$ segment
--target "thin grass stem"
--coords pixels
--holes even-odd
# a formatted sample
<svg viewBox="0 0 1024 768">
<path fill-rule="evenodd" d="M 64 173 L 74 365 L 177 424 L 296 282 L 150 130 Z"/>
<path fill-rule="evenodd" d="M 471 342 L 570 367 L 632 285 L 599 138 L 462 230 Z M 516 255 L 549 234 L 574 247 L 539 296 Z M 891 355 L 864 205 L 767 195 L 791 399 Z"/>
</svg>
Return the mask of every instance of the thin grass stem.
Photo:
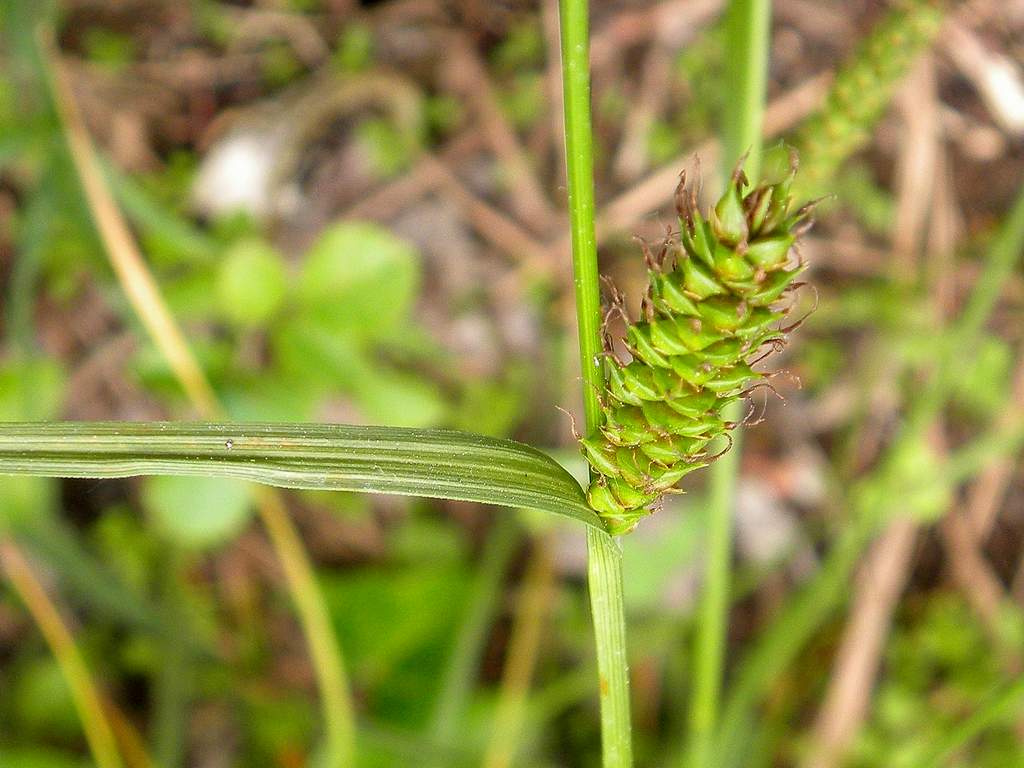
<svg viewBox="0 0 1024 768">
<path fill-rule="evenodd" d="M 499 606 L 503 578 L 519 540 L 519 527 L 513 516 L 501 513 L 496 518 L 486 540 L 464 616 L 449 655 L 448 664 L 441 683 L 439 695 L 434 707 L 430 731 L 432 742 L 445 745 L 454 741 L 472 691 L 474 680 L 489 627 Z"/>
<path fill-rule="evenodd" d="M 940 768 L 949 763 L 950 759 L 965 747 L 986 729 L 1003 721 L 1009 721 L 1018 716 L 1024 707 L 1024 677 L 1021 677 L 997 691 L 987 700 L 981 703 L 973 714 L 942 735 L 918 764 L 918 768 Z"/>
<path fill-rule="evenodd" d="M 709 766 L 719 713 L 730 599 L 731 561 L 735 492 L 741 457 L 741 435 L 738 429 L 733 435 L 734 447 L 711 467 L 708 503 L 703 590 L 699 609 L 694 664 L 694 685 L 689 722 L 690 747 L 688 764 L 694 768 Z M 732 0 L 726 12 L 726 47 L 729 52 L 725 89 L 731 96 L 724 130 L 723 175 L 730 173 L 739 156 L 746 152 L 745 170 L 751 181 L 756 181 L 760 170 L 762 130 L 770 32 L 770 0 Z M 736 402 L 723 415 L 729 422 L 742 420 L 742 403 Z"/>
<path fill-rule="evenodd" d="M 538 658 L 544 621 L 549 611 L 556 576 L 550 545 L 546 536 L 542 535 L 535 539 L 533 552 L 520 588 L 515 620 L 509 641 L 498 700 L 490 739 L 482 764 L 483 768 L 509 768 L 513 765 L 524 724 L 530 686 Z"/>
<path fill-rule="evenodd" d="M 161 768 L 179 768 L 184 762 L 187 739 L 188 707 L 191 694 L 189 647 L 170 634 L 160 637 L 161 660 L 154 683 L 152 737 L 155 756 Z M 170 543 L 162 554 L 162 565 L 160 577 L 161 606 L 165 615 L 180 625 L 187 626 L 182 600 L 185 573 L 183 552 Z"/>
<path fill-rule="evenodd" d="M 31 566 L 18 547 L 8 540 L 0 542 L 0 563 L 12 586 L 29 611 L 53 654 L 68 685 L 91 752 L 98 768 L 123 768 L 124 764 L 120 756 L 113 731 L 104 711 L 100 695 L 85 662 L 61 616 L 36 576 Z"/>
<path fill-rule="evenodd" d="M 588 3 L 584 0 L 561 0 L 559 6 L 569 212 L 586 431 L 592 435 L 598 428 L 602 419 L 599 394 L 605 389 L 600 361 L 601 345 L 600 333 L 601 313 L 595 225 L 592 134 L 590 105 L 589 38 Z M 628 670 L 623 595 L 622 555 L 618 543 L 602 531 L 587 528 L 588 579 L 599 676 L 603 765 L 607 768 L 621 768 L 632 765 L 632 752 Z"/>
</svg>

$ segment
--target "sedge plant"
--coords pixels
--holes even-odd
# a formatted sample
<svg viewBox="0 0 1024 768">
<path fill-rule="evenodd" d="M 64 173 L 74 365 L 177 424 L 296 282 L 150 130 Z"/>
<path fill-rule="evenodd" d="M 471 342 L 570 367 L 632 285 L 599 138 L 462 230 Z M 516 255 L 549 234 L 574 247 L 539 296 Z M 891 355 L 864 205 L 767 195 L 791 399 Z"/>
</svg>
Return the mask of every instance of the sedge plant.
<svg viewBox="0 0 1024 768">
<path fill-rule="evenodd" d="M 786 330 L 776 327 L 786 312 L 777 303 L 803 268 L 790 260 L 790 250 L 808 211 L 793 205 L 790 189 L 796 164 L 772 183 L 752 185 L 738 166 L 719 204 L 702 216 L 694 188 L 681 185 L 676 195 L 682 238 L 647 256 L 652 277 L 643 320 L 626 331 L 632 362 L 616 361 L 601 338 L 606 315 L 601 306 L 596 253 L 588 48 L 588 7 L 584 0 L 563 0 L 560 12 L 569 204 L 587 434 L 580 442 L 593 470 L 587 494 L 553 460 L 526 446 L 464 433 L 326 425 L 220 424 L 8 424 L 0 436 L 0 467 L 5 471 L 76 477 L 115 477 L 142 474 L 217 475 L 287 487 L 403 493 L 543 509 L 587 522 L 588 570 L 599 679 L 603 763 L 608 767 L 632 765 L 632 754 L 621 551 L 614 537 L 628 532 L 684 475 L 713 461 L 710 444 L 738 422 L 723 415 L 762 375 L 751 367 L 762 352 L 781 342 Z M 82 132 L 70 132 L 71 145 L 95 203 L 113 255 L 135 251 L 108 196 L 101 194 L 95 162 Z M 142 269 L 126 269 L 125 286 L 140 293 L 139 310 L 157 341 L 181 339 L 170 315 L 153 316 L 146 308 L 163 306 L 155 286 Z M 162 344 L 200 411 L 217 413 L 214 395 L 183 343 Z M 348 745 L 335 748 L 335 754 L 351 755 Z"/>
<path fill-rule="evenodd" d="M 795 159 L 779 172 L 760 175 L 760 144 L 769 21 L 767 0 L 733 0 L 726 13 L 730 48 L 745 53 L 731 58 L 730 86 L 737 95 L 724 132 L 729 171 L 725 191 L 714 206 L 702 208 L 693 179 L 675 192 L 680 231 L 645 253 L 650 279 L 640 319 L 627 321 L 623 342 L 630 359 L 619 359 L 608 322 L 626 311 L 613 289 L 603 309 L 597 263 L 586 0 L 560 0 L 560 18 L 568 191 L 585 424 L 580 444 L 592 471 L 586 490 L 547 454 L 520 443 L 461 432 L 360 426 L 205 423 L 10 423 L 0 426 L 0 472 L 65 477 L 122 477 L 151 474 L 233 477 L 286 488 L 394 493 L 545 510 L 586 524 L 590 599 L 597 657 L 603 765 L 618 768 L 633 764 L 621 547 L 616 537 L 628 533 L 690 472 L 712 464 L 707 576 L 697 647 L 688 762 L 692 766 L 740 765 L 752 710 L 776 676 L 835 605 L 863 547 L 892 509 L 892 498 L 939 486 L 950 488 L 994 456 L 1016 449 L 1024 440 L 1024 428 L 1019 422 L 986 436 L 924 473 L 908 474 L 901 463 L 949 396 L 952 355 L 975 340 L 1024 241 L 1024 202 L 1015 206 L 931 385 L 926 388 L 877 478 L 850 493 L 855 520 L 833 549 L 820 573 L 766 631 L 738 668 L 722 709 L 719 705 L 729 588 L 730 521 L 737 453 L 718 459 L 725 436 L 744 420 L 740 401 L 755 387 L 770 385 L 758 363 L 785 340 L 788 299 L 804 266 L 791 250 L 808 221 L 809 209 L 799 197 Z M 467 653 L 457 653 L 433 729 L 445 737 L 465 696 Z M 934 33 L 932 3 L 911 3 L 901 19 L 925 19 L 911 40 L 916 50 Z M 832 114 L 846 109 L 859 137 L 882 107 L 858 112 L 855 100 L 837 98 L 829 102 Z M 822 150 L 813 137 L 834 135 L 835 120 L 822 118 L 807 127 L 798 142 L 812 158 Z M 344 713 L 324 713 L 340 734 L 334 754 L 351 755 L 350 714 L 342 692 Z M 216 415 L 213 397 L 199 371 L 192 381 L 194 400 Z M 1016 687 L 990 705 L 999 712 L 1020 694 Z M 889 67 L 872 71 L 890 86 L 897 76 Z M 852 139 L 828 148 L 847 155 L 857 143 Z M 837 81 L 837 90 L 864 78 L 855 74 Z M 878 33 L 887 40 L 900 39 L 891 24 Z M 465 644 L 471 646 L 482 621 L 473 622 Z M 987 722 L 982 712 L 969 732 Z M 831 169 L 843 158 L 829 157 Z"/>
</svg>

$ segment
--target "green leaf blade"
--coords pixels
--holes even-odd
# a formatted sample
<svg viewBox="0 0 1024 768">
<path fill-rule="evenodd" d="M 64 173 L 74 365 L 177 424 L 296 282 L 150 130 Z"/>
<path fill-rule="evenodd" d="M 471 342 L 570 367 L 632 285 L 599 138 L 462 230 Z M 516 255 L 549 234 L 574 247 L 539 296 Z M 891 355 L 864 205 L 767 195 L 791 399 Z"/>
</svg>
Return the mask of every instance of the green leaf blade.
<svg viewBox="0 0 1024 768">
<path fill-rule="evenodd" d="M 502 506 L 533 508 L 568 516 L 603 530 L 601 522 L 589 507 L 579 483 L 549 456 L 525 444 L 452 430 L 332 425 L 242 423 L 98 422 L 22 423 L 0 423 L 0 473 L 67 477 L 108 478 L 153 475 L 203 476 L 235 478 L 286 488 L 369 492 L 471 501 Z"/>
</svg>

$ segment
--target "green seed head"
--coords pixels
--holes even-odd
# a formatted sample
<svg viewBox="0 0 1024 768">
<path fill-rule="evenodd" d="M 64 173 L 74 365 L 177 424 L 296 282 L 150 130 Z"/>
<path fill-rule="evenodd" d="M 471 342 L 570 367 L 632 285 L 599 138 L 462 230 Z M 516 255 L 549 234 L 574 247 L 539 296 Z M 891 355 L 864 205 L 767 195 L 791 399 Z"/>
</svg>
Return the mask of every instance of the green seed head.
<svg viewBox="0 0 1024 768">
<path fill-rule="evenodd" d="M 721 418 L 722 407 L 742 397 L 747 388 L 766 375 L 750 367 L 769 346 L 784 340 L 785 332 L 779 326 L 788 309 L 778 305 L 805 266 L 793 258 L 793 247 L 811 208 L 795 208 L 791 193 L 797 161 L 792 153 L 788 169 L 780 178 L 751 187 L 740 166 L 735 170 L 723 195 L 705 217 L 698 210 L 695 192 L 681 181 L 675 196 L 680 220 L 679 240 L 667 244 L 657 260 L 644 245 L 650 275 L 646 318 L 627 326 L 624 341 L 632 359 L 628 363 L 617 359 L 609 348 L 603 365 L 608 379 L 601 432 L 579 441 L 595 477 L 588 490 L 590 504 L 604 520 L 609 531 L 616 535 L 631 531 L 663 493 L 672 492 L 682 477 L 714 460 L 708 447 L 734 426 Z"/>
</svg>

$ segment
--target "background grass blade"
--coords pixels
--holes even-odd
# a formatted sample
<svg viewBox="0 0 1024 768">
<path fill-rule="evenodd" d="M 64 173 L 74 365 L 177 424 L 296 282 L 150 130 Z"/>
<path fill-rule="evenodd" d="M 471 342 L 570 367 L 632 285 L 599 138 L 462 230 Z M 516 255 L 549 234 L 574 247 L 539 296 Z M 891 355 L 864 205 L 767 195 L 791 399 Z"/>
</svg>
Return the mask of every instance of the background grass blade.
<svg viewBox="0 0 1024 768">
<path fill-rule="evenodd" d="M 714 730 L 718 722 L 728 629 L 734 513 L 742 450 L 742 429 L 732 433 L 732 449 L 710 467 L 704 575 L 694 647 L 694 680 L 689 726 L 690 745 L 687 765 L 696 768 L 707 766 L 712 756 Z M 727 8 L 725 29 L 730 50 L 745 50 L 746 55 L 729 57 L 726 70 L 726 90 L 734 95 L 728 101 L 729 109 L 724 126 L 722 177 L 727 179 L 739 157 L 746 153 L 745 168 L 752 183 L 757 183 L 761 166 L 763 118 L 769 56 L 771 7 L 769 0 L 733 0 Z M 727 407 L 722 416 L 731 421 L 743 421 L 744 403 L 736 402 Z"/>
<path fill-rule="evenodd" d="M 949 763 L 951 759 L 958 751 L 963 749 L 986 729 L 1002 720 L 1011 720 L 1021 709 L 1024 704 L 1024 678 L 1018 678 L 980 704 L 974 713 L 933 745 L 925 757 L 916 764 L 921 768 L 938 768 Z"/>
<path fill-rule="evenodd" d="M 0 570 L 6 574 L 14 589 L 24 602 L 40 629 L 61 668 L 80 718 L 94 760 L 98 768 L 123 768 L 124 764 L 121 759 L 113 732 L 104 712 L 100 694 L 83 658 L 60 614 L 19 549 L 8 542 L 0 542 Z"/>
<path fill-rule="evenodd" d="M 69 422 L 63 423 L 6 423 L 0 426 L 0 473 L 70 477 L 109 478 L 142 475 L 194 475 L 232 477 L 288 488 L 359 491 L 442 498 L 538 509 L 572 517 L 603 531 L 600 521 L 588 507 L 582 489 L 573 477 L 546 454 L 523 444 L 455 431 L 333 425 L 174 423 Z"/>
</svg>

